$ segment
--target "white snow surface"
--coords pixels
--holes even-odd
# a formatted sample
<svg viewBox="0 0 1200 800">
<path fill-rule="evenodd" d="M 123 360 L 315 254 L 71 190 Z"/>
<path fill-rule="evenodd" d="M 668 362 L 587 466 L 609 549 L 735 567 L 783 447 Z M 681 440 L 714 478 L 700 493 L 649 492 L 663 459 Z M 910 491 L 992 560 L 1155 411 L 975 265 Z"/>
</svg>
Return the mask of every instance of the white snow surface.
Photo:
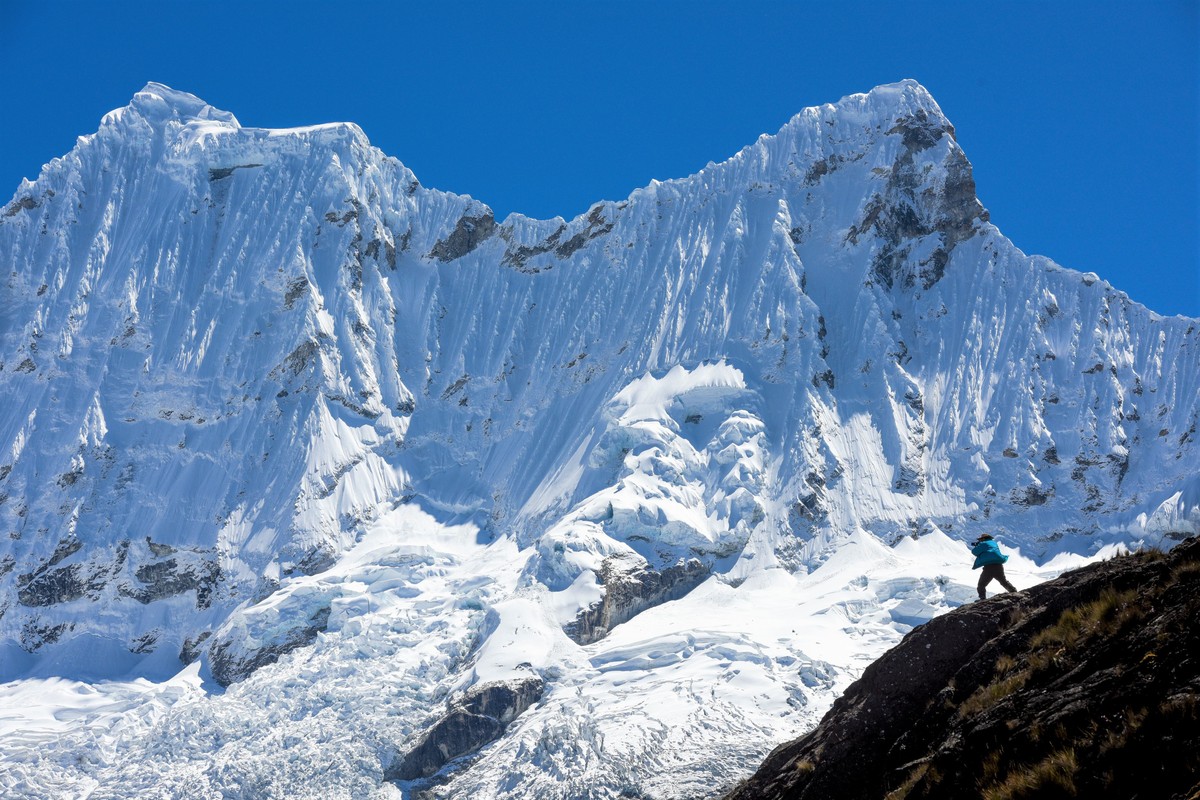
<svg viewBox="0 0 1200 800">
<path fill-rule="evenodd" d="M 255 130 L 190 95 L 152 83 L 0 208 L 0 533 L 0 795 L 18 797 L 399 798 L 713 797 L 751 771 L 772 747 L 809 729 L 861 670 L 914 626 L 975 598 L 967 540 L 991 531 L 1010 555 L 1009 578 L 1021 588 L 1133 546 L 1166 545 L 1200 531 L 1200 321 L 1156 316 L 1098 278 L 1022 253 L 989 222 L 950 124 L 924 88 L 909 80 L 799 113 L 778 132 L 687 178 L 653 184 L 571 220 L 496 219 L 482 202 L 426 188 L 350 124 Z M 450 764 L 431 782 L 387 781 L 385 771 L 470 686 L 536 674 L 545 693 L 492 743 Z M 680 597 L 646 608 L 587 645 L 565 631 L 606 593 L 605 569 L 662 571 L 698 560 L 709 576 Z M 213 680 L 220 658 L 253 665 L 225 689 Z"/>
</svg>

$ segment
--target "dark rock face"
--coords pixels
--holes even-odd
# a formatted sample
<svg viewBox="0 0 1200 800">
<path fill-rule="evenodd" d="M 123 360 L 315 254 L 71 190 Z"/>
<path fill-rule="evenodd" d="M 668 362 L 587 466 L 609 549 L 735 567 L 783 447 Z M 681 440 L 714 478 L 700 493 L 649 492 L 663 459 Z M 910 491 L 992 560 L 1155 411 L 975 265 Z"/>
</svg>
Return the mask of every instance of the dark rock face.
<svg viewBox="0 0 1200 800">
<path fill-rule="evenodd" d="M 236 165 L 230 167 L 214 168 L 209 168 L 209 182 L 215 182 L 230 177 L 236 169 L 248 169 L 262 166 L 262 164 L 254 163 L 248 163 L 250 164 Z"/>
<path fill-rule="evenodd" d="M 180 650 L 179 657 L 180 661 L 184 664 L 191 664 L 201 656 L 202 652 L 201 647 L 211 636 L 211 631 L 203 631 L 194 638 L 186 638 Z"/>
<path fill-rule="evenodd" d="M 1029 486 L 1021 490 L 1013 489 L 1011 502 L 1015 505 L 1026 507 L 1043 505 L 1054 496 L 1053 486 L 1048 491 L 1044 491 L 1036 486 Z"/>
<path fill-rule="evenodd" d="M 19 576 L 18 603 L 28 607 L 43 607 L 71 601 L 82 597 L 86 594 L 90 584 L 88 576 L 84 575 L 80 565 L 74 564 L 29 576 Z M 27 579 L 24 583 L 19 579 Z"/>
<path fill-rule="evenodd" d="M 368 243 L 364 252 L 367 257 L 378 260 L 381 246 L 383 249 L 385 260 L 389 269 L 395 270 L 396 266 L 396 248 L 392 241 L 386 239 L 374 238 Z"/>
<path fill-rule="evenodd" d="M 585 229 L 577 233 L 555 249 L 555 253 L 561 258 L 567 258 L 580 249 L 593 239 L 610 232 L 614 228 L 614 223 L 605 218 L 602 206 L 597 206 L 592 209 L 587 218 L 588 225 Z"/>
<path fill-rule="evenodd" d="M 64 540 L 50 557 L 31 572 L 17 576 L 18 601 L 21 605 L 32 608 L 48 607 L 84 598 L 96 600 L 110 584 L 115 584 L 116 594 L 145 604 L 191 591 L 196 591 L 196 608 L 208 608 L 221 577 L 219 563 L 196 552 L 181 553 L 168 545 L 157 544 L 147 538 L 147 546 L 152 556 L 167 559 L 141 564 L 134 571 L 135 584 L 128 582 L 122 576 L 129 554 L 129 540 L 124 541 L 106 558 L 95 556 L 85 561 L 59 565 L 81 549 L 83 543 L 77 539 Z"/>
<path fill-rule="evenodd" d="M 54 568 L 61 562 L 80 550 L 83 544 L 78 538 L 61 541 L 47 561 L 31 572 L 17 576 L 18 602 L 26 607 L 43 607 L 78 599 L 97 583 L 95 574 L 85 573 L 81 565 L 77 564 Z M 104 586 L 101 579 L 99 586 Z"/>
<path fill-rule="evenodd" d="M 489 210 L 478 216 L 466 215 L 459 219 L 454 230 L 446 239 L 440 240 L 435 244 L 428 256 L 444 263 L 460 258 L 473 250 L 495 233 L 497 227 L 493 213 Z"/>
<path fill-rule="evenodd" d="M 603 599 L 580 612 L 575 621 L 565 628 L 567 635 L 580 644 L 586 644 L 600 640 L 615 626 L 627 621 L 648 608 L 683 597 L 707 578 L 712 570 L 697 559 L 682 562 L 659 572 L 642 565 L 630 568 L 622 558 L 609 557 L 602 563 L 599 580 L 606 590 Z"/>
<path fill-rule="evenodd" d="M 407 753 L 389 768 L 385 776 L 386 780 L 414 780 L 431 776 L 452 760 L 472 752 L 498 738 L 512 721 L 540 699 L 544 689 L 544 682 L 535 676 L 523 679 L 483 684 L 472 688 L 452 703 L 447 713 L 433 724 Z"/>
<path fill-rule="evenodd" d="M 261 667 L 275 663 L 282 655 L 312 643 L 320 632 L 326 630 L 331 609 L 324 607 L 311 614 L 306 625 L 294 627 L 278 640 L 252 650 L 243 649 L 241 641 L 227 640 L 218 641 L 209 648 L 210 667 L 213 678 L 224 687 L 243 679 Z M 182 652 L 181 659 L 189 657 L 190 653 Z M 192 648 L 199 647 L 200 642 L 196 642 Z"/>
<path fill-rule="evenodd" d="M 939 798 L 985 797 L 991 800 L 1043 797 L 1194 798 L 1200 788 L 1200 630 L 1194 622 L 1200 610 L 1200 541 L 1192 537 L 1167 554 L 1154 553 L 1126 556 L 1078 570 L 1024 592 L 969 605 L 919 627 L 864 672 L 809 735 L 775 749 L 755 775 L 727 795 L 727 800 L 770 798 Z"/>
<path fill-rule="evenodd" d="M 23 210 L 31 210 L 39 207 L 40 203 L 31 196 L 25 196 L 15 201 L 5 210 L 4 214 L 7 218 L 14 216 L 19 212 Z"/>
<path fill-rule="evenodd" d="M 561 236 L 567 229 L 567 225 L 561 225 L 556 231 L 541 242 L 534 245 L 524 245 L 506 250 L 501 263 L 522 272 L 534 274 L 542 270 L 534 268 L 526 268 L 526 262 L 531 258 L 552 251 L 559 246 Z"/>
<path fill-rule="evenodd" d="M 191 591 L 196 591 L 196 607 L 202 609 L 209 607 L 216 582 L 220 576 L 219 565 L 214 561 L 201 561 L 195 564 L 181 564 L 173 557 L 166 560 L 142 565 L 137 568 L 135 576 L 141 586 L 131 589 L 122 588 L 124 593 L 143 604 Z"/>
<path fill-rule="evenodd" d="M 862 221 L 851 229 L 848 240 L 855 243 L 868 231 L 874 231 L 882 244 L 873 264 L 873 275 L 890 289 L 898 283 L 905 289 L 913 288 L 919 281 L 922 288 L 929 289 L 941 279 L 954 246 L 977 233 L 980 224 L 989 220 L 989 214 L 978 201 L 971 165 L 955 142 L 953 128 L 929 117 L 924 111 L 899 120 L 888 133 L 902 136 L 903 149 L 893 168 L 886 189 L 869 205 Z M 915 158 L 916 154 L 939 145 L 944 136 L 951 140 L 943 161 L 947 176 L 934 197 L 917 197 L 923 181 L 922 171 Z M 914 266 L 907 263 L 917 239 L 935 235 L 939 237 L 938 245 L 927 259 Z"/>
<path fill-rule="evenodd" d="M 50 624 L 41 624 L 31 620 L 23 626 L 20 639 L 20 646 L 28 652 L 35 652 L 42 647 L 57 642 L 63 634 L 73 629 L 74 625 L 68 623 Z"/>
<path fill-rule="evenodd" d="M 587 224 L 563 242 L 562 238 L 569 228 L 566 224 L 561 225 L 551 234 L 542 241 L 532 245 L 510 246 L 505 252 L 501 261 L 503 265 L 527 274 L 537 274 L 553 265 L 543 263 L 541 266 L 531 266 L 527 262 L 536 257 L 548 253 L 553 253 L 557 258 L 566 259 L 595 239 L 609 233 L 614 229 L 615 223 L 604 215 L 605 205 L 597 205 L 591 209 L 584 220 Z M 499 235 L 507 241 L 511 241 L 511 229 L 501 227 Z M 573 227 L 578 224 L 578 219 L 571 223 Z M 618 205 L 617 210 L 623 209 L 624 205 Z"/>
</svg>

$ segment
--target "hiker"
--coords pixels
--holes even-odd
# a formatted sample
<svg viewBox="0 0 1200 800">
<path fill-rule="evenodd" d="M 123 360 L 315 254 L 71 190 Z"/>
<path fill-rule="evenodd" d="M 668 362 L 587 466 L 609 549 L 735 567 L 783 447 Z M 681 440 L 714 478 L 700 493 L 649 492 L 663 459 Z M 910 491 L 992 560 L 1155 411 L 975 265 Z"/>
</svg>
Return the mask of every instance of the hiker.
<svg viewBox="0 0 1200 800">
<path fill-rule="evenodd" d="M 1006 579 L 1003 564 L 1008 560 L 1008 556 L 1001 553 L 998 544 L 990 534 L 983 534 L 973 543 L 971 552 L 976 558 L 972 569 L 982 568 L 982 573 L 977 587 L 980 600 L 986 599 L 986 587 L 993 579 L 998 580 L 1007 591 L 1016 592 L 1016 588 Z"/>
</svg>

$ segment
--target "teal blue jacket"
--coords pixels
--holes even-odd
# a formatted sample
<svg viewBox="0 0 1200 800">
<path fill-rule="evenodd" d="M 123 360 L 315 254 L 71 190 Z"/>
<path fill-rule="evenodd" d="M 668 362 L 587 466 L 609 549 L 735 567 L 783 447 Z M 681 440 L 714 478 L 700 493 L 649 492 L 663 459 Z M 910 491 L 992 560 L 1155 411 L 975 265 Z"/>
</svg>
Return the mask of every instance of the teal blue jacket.
<svg viewBox="0 0 1200 800">
<path fill-rule="evenodd" d="M 1001 553 L 998 544 L 994 539 L 980 542 L 973 547 L 971 553 L 977 557 L 972 568 L 976 569 L 989 564 L 1003 564 L 1008 560 L 1008 556 Z"/>
</svg>

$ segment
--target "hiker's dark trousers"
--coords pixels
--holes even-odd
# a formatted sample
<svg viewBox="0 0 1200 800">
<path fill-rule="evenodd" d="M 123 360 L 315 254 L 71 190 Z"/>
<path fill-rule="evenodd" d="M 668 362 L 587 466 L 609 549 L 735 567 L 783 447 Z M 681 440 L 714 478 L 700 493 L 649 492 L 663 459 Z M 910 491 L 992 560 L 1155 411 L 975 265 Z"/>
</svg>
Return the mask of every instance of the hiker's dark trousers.
<svg viewBox="0 0 1200 800">
<path fill-rule="evenodd" d="M 1017 591 L 1013 585 L 1006 579 L 1003 564 L 987 564 L 982 566 L 982 573 L 977 588 L 980 599 L 986 599 L 986 587 L 993 580 L 998 580 L 1005 589 L 1011 592 Z"/>
</svg>

